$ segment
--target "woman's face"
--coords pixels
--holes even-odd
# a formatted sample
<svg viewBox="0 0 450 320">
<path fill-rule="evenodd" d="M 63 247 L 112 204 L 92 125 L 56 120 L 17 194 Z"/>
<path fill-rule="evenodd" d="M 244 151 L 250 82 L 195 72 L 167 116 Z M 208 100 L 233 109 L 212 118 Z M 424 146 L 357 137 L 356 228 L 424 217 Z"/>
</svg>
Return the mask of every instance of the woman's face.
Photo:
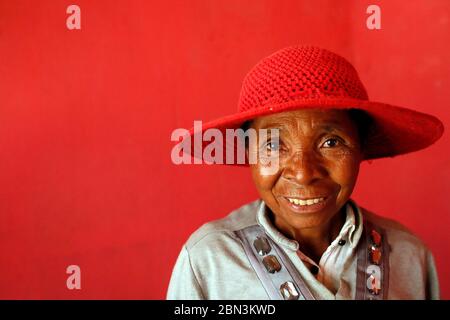
<svg viewBox="0 0 450 320">
<path fill-rule="evenodd" d="M 262 149 L 279 156 L 279 169 L 274 173 L 268 174 L 263 165 L 259 161 L 251 166 L 252 176 L 261 197 L 274 214 L 276 223 L 279 228 L 287 230 L 319 227 L 327 223 L 339 211 L 349 198 L 356 183 L 362 154 L 360 148 L 357 127 L 351 120 L 346 111 L 339 110 L 304 109 L 256 118 L 252 123 L 251 128 L 257 129 L 279 128 L 279 144 L 270 141 L 271 134 L 267 135 L 267 141 L 259 141 L 249 144 L 249 152 L 257 153 Z"/>
</svg>

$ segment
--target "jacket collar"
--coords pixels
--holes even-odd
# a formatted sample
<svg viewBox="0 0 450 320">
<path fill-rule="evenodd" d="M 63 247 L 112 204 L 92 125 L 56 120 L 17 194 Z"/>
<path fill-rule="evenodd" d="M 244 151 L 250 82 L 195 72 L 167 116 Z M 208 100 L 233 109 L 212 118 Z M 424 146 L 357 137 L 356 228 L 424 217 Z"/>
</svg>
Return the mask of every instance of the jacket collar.
<svg viewBox="0 0 450 320">
<path fill-rule="evenodd" d="M 331 245 L 337 244 L 341 239 L 347 240 L 352 248 L 356 247 L 363 231 L 363 216 L 360 207 L 350 198 L 345 205 L 346 207 L 346 220 L 336 239 L 334 239 Z M 299 243 L 295 240 L 288 238 L 273 225 L 269 217 L 269 209 L 263 200 L 261 200 L 256 217 L 257 222 L 265 231 L 269 237 L 277 243 L 291 250 L 298 251 L 299 249 Z"/>
</svg>

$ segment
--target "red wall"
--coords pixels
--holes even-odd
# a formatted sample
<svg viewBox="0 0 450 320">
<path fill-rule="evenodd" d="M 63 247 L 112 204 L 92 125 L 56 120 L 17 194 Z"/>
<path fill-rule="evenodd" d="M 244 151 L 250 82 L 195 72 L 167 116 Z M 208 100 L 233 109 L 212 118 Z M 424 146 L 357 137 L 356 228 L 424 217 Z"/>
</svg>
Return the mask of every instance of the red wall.
<svg viewBox="0 0 450 320">
<path fill-rule="evenodd" d="M 0 0 L 0 233 L 0 298 L 87 298 L 138 298 L 153 299 L 164 298 L 171 271 L 181 245 L 193 231 L 206 221 L 224 216 L 231 210 L 258 197 L 247 169 L 219 166 L 174 166 L 170 159 L 170 134 L 175 128 L 192 126 L 194 120 L 209 120 L 235 111 L 242 77 L 259 59 L 284 46 L 309 43 L 323 46 L 346 56 L 358 69 L 372 99 L 414 108 L 440 116 L 447 128 L 442 139 L 425 151 L 363 165 L 354 198 L 364 206 L 378 213 L 399 220 L 416 232 L 435 253 L 444 298 L 450 299 L 449 223 L 450 155 L 449 149 L 450 97 L 448 90 L 450 83 L 450 1 L 443 0 L 336 1 L 332 0 L 252 1 L 230 0 L 152 1 L 16 1 Z M 366 28 L 366 9 L 369 4 L 379 4 L 382 11 L 382 30 L 372 31 Z M 82 290 L 67 290 L 65 268 L 72 263 L 81 267 Z M 82 29 L 69 31 L 66 27 L 66 7 L 73 3 L 81 7 Z"/>
</svg>

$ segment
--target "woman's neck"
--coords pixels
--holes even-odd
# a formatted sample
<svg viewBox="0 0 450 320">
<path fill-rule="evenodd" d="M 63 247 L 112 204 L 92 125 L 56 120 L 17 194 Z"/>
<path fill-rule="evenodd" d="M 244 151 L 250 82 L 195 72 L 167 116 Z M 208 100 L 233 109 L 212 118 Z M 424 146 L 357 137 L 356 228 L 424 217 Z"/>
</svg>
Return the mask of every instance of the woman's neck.
<svg viewBox="0 0 450 320">
<path fill-rule="evenodd" d="M 299 243 L 301 252 L 318 264 L 323 254 L 333 240 L 337 237 L 345 222 L 346 216 L 344 207 L 325 224 L 316 227 L 299 229 L 291 228 L 283 228 L 275 219 L 274 223 L 284 234 L 290 238 L 295 240 Z"/>
</svg>

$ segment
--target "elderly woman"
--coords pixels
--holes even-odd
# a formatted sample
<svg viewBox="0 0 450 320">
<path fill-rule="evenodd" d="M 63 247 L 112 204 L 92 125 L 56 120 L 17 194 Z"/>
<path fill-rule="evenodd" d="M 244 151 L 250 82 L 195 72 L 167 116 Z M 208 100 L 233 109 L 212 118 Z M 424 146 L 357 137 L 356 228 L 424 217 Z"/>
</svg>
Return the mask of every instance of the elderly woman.
<svg viewBox="0 0 450 320">
<path fill-rule="evenodd" d="M 407 109 L 369 101 L 366 91 L 352 65 L 343 58 L 329 51 L 315 47 L 289 47 L 275 53 L 259 62 L 245 78 L 240 96 L 238 113 L 203 125 L 202 132 L 210 128 L 222 130 L 241 128 L 249 130 L 267 129 L 278 133 L 247 142 L 247 158 L 263 149 L 277 159 L 275 170 L 267 171 L 267 163 L 260 158 L 254 163 L 249 164 L 253 180 L 261 198 L 232 212 L 225 218 L 207 223 L 194 232 L 183 247 L 174 268 L 167 295 L 170 299 L 439 299 L 439 287 L 433 257 L 422 241 L 400 224 L 377 215 L 363 208 L 350 198 L 356 182 L 361 161 L 403 154 L 425 148 L 435 142 L 443 133 L 443 124 L 433 116 Z"/>
</svg>

